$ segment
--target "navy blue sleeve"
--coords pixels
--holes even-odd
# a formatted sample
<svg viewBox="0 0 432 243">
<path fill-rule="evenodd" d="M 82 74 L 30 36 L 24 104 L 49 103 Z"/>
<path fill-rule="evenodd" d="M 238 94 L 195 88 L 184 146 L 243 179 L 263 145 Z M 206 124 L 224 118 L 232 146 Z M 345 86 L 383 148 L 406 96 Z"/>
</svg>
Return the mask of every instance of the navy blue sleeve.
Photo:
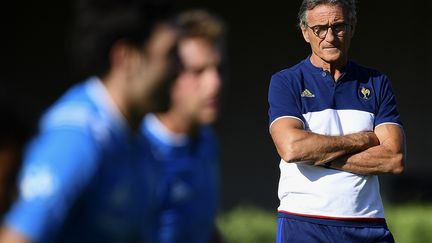
<svg viewBox="0 0 432 243">
<path fill-rule="evenodd" d="M 268 100 L 269 104 L 269 109 L 268 113 L 269 117 L 269 126 L 277 119 L 283 117 L 291 117 L 296 118 L 302 121 L 304 126 L 305 121 L 298 103 L 298 97 L 301 93 L 297 94 L 293 89 L 292 86 L 288 85 L 288 81 L 285 77 L 278 73 L 272 76 L 269 88 Z"/>
<path fill-rule="evenodd" d="M 375 127 L 381 124 L 386 123 L 394 123 L 399 125 L 403 125 L 402 124 L 399 113 L 397 109 L 396 99 L 389 80 L 387 76 L 383 75 L 380 84 L 381 85 L 380 90 L 380 101 L 377 113 L 375 116 Z"/>
<path fill-rule="evenodd" d="M 92 137 L 87 133 L 81 129 L 63 128 L 47 131 L 34 139 L 27 153 L 21 173 L 20 178 L 20 191 L 19 198 L 5 218 L 5 224 L 33 241 L 37 241 L 42 240 L 50 236 L 63 222 L 68 210 L 75 199 L 86 185 L 96 169 L 98 156 L 96 147 Z"/>
</svg>

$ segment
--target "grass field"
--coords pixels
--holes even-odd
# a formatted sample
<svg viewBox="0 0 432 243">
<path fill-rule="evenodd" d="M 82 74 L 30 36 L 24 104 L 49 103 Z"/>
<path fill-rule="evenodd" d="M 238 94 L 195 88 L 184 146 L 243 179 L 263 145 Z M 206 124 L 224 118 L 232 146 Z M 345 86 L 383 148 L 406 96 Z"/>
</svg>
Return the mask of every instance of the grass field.
<svg viewBox="0 0 432 243">
<path fill-rule="evenodd" d="M 387 205 L 385 208 L 386 216 L 388 225 L 393 234 L 395 238 L 396 242 L 403 243 L 432 243 L 432 204 L 410 204 L 408 205 Z"/>
<path fill-rule="evenodd" d="M 275 234 L 277 221 L 275 212 L 265 210 L 252 206 L 241 206 L 222 214 L 218 219 L 218 225 L 223 236 L 227 243 L 270 243 L 275 242 Z M 401 243 L 432 243 L 432 204 L 409 204 L 405 205 L 385 205 L 387 223 L 395 238 L 396 242 Z"/>
</svg>

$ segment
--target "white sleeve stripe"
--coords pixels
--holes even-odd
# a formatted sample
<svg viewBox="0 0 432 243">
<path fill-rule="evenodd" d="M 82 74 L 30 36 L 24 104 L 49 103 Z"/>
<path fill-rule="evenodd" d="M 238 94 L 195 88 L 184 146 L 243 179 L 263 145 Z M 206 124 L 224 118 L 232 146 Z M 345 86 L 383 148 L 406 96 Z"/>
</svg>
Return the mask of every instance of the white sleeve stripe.
<svg viewBox="0 0 432 243">
<path fill-rule="evenodd" d="M 393 122 L 385 122 L 381 123 L 375 126 L 375 129 L 380 126 L 383 125 L 396 125 L 402 128 L 404 127 L 401 125 L 401 124 Z"/>
<path fill-rule="evenodd" d="M 277 121 L 281 119 L 288 118 L 294 119 L 298 120 L 302 122 L 303 128 L 305 128 L 305 123 L 300 118 L 293 116 L 282 116 L 280 117 L 279 117 L 272 121 L 270 125 L 269 126 L 269 131 L 270 133 L 272 125 Z"/>
</svg>

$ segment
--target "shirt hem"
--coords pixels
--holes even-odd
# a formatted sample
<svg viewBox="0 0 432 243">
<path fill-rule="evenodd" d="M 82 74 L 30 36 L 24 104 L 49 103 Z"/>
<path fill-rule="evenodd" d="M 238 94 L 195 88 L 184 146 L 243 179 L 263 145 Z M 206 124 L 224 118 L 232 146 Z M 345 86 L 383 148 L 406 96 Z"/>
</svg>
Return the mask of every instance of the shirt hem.
<svg viewBox="0 0 432 243">
<path fill-rule="evenodd" d="M 339 217 L 319 215 L 303 214 L 290 212 L 282 210 L 278 210 L 278 218 L 285 218 L 302 221 L 319 224 L 337 226 L 360 227 L 387 227 L 385 218 L 373 217 Z"/>
</svg>

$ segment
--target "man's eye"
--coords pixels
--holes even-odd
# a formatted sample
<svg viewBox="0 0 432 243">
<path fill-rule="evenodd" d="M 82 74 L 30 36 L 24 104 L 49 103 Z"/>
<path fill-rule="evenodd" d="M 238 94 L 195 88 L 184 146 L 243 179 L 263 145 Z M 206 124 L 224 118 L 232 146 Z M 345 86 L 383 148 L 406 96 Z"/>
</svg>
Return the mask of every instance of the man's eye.
<svg viewBox="0 0 432 243">
<path fill-rule="evenodd" d="M 194 75 L 199 75 L 203 73 L 206 69 L 205 67 L 200 67 L 202 68 L 196 68 L 191 70 Z"/>
<path fill-rule="evenodd" d="M 326 30 L 328 28 L 325 26 L 315 26 L 314 28 L 314 32 L 317 33 L 321 32 Z"/>
<path fill-rule="evenodd" d="M 337 30 L 342 30 L 344 28 L 344 24 L 337 24 L 336 26 L 335 24 L 333 28 Z"/>
<path fill-rule="evenodd" d="M 184 73 L 188 73 L 194 75 L 194 76 L 198 76 L 202 74 L 206 69 L 205 67 L 194 68 L 188 67 L 190 68 L 185 68 L 184 71 Z"/>
</svg>

